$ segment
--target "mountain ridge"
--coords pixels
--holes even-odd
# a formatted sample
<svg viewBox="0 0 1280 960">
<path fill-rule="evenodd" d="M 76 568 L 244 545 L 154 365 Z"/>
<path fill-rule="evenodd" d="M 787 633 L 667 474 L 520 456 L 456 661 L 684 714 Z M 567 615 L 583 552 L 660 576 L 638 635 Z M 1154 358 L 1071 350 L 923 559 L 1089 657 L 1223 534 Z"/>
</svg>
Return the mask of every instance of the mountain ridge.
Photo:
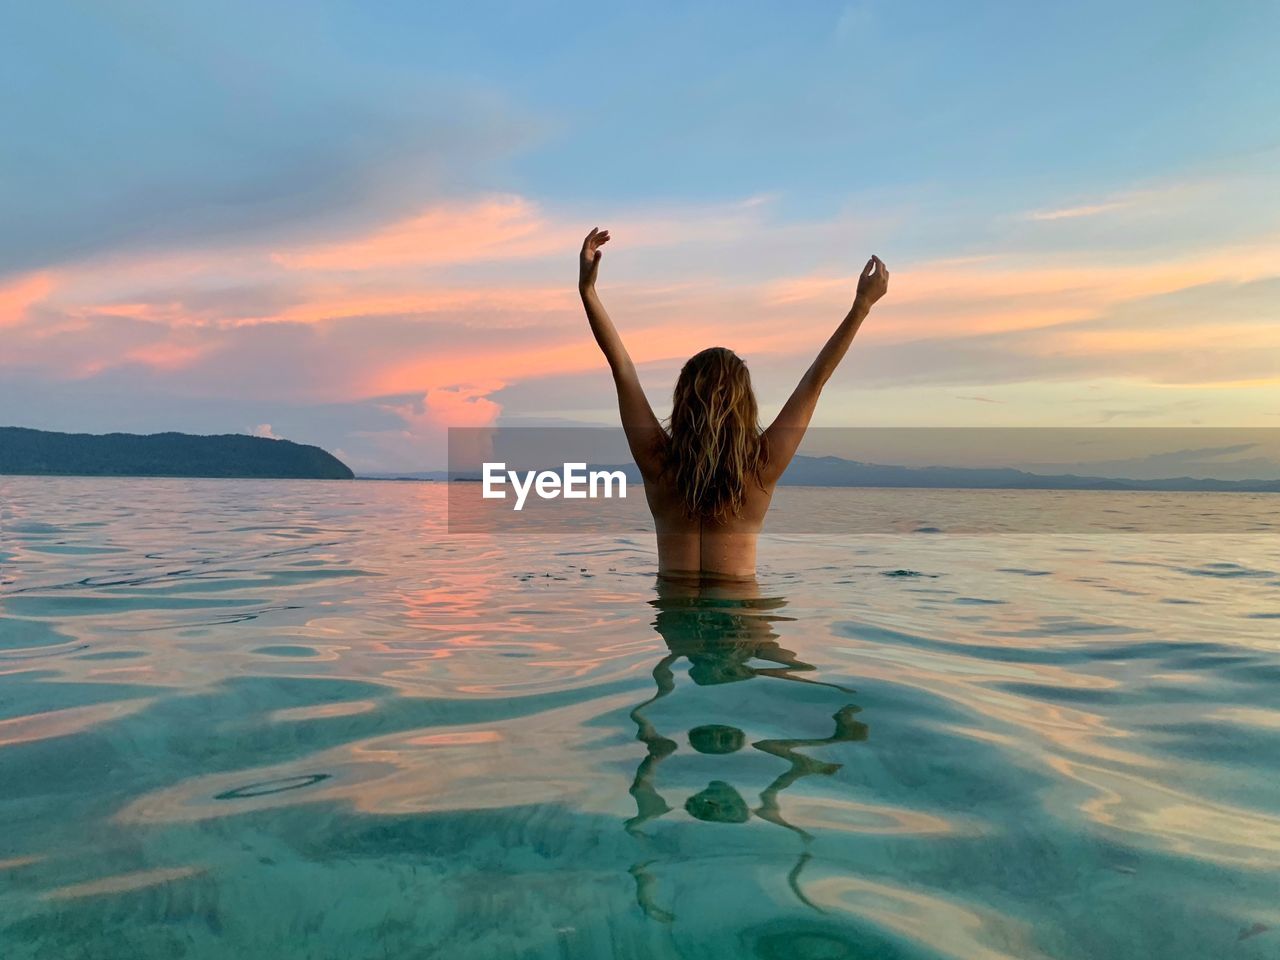
<svg viewBox="0 0 1280 960">
<path fill-rule="evenodd" d="M 70 433 L 0 425 L 0 474 L 46 476 L 131 476 L 290 479 L 354 479 L 354 473 L 346 464 L 320 447 L 285 440 L 237 434 L 199 435 L 171 431 L 153 434 L 110 433 L 106 434 Z"/>
<path fill-rule="evenodd" d="M 817 457 L 797 455 L 779 482 L 785 485 L 876 488 L 1137 491 L 1156 492 L 1280 492 L 1280 480 L 1227 480 L 1183 476 L 1153 479 L 1106 477 L 1077 474 L 1038 474 L 1014 468 L 985 468 L 937 466 L 921 467 L 875 464 L 831 456 Z M 359 479 L 442 481 L 450 479 L 449 471 L 423 471 L 404 473 L 361 474 Z M 640 482 L 639 472 L 633 463 L 602 465 L 590 465 L 589 469 L 624 470 L 630 482 Z M 469 482 L 480 478 L 469 474 L 453 478 Z"/>
</svg>

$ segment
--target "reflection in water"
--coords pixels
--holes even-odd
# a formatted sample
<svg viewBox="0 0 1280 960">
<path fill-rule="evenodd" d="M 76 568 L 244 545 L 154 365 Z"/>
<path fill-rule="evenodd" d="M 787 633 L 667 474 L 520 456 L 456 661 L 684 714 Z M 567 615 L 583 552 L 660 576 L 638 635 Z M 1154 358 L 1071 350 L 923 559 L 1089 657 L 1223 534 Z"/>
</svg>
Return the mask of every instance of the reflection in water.
<svg viewBox="0 0 1280 960">
<path fill-rule="evenodd" d="M 647 753 L 637 769 L 630 791 L 636 803 L 636 814 L 624 823 L 628 833 L 642 837 L 641 827 L 673 810 L 658 788 L 659 765 L 678 750 L 678 743 L 658 730 L 648 710 L 676 690 L 674 666 L 683 658 L 688 662 L 688 677 L 700 688 L 760 678 L 791 681 L 829 688 L 844 697 L 853 690 L 800 675 L 816 668 L 780 645 L 773 624 L 794 619 L 776 613 L 786 605 L 785 598 L 762 596 L 758 582 L 699 582 L 659 578 L 656 598 L 649 602 L 658 610 L 653 625 L 669 650 L 652 669 L 657 692 L 629 712 L 637 727 L 637 739 L 646 745 Z M 799 887 L 799 874 L 809 857 L 810 833 L 786 821 L 779 795 L 805 776 L 834 774 L 842 764 L 823 761 L 801 752 L 803 748 L 866 740 L 868 727 L 853 717 L 861 708 L 847 701 L 835 711 L 833 732 L 826 737 L 768 738 L 750 743 L 751 748 L 785 761 L 789 766 L 759 791 L 759 805 L 753 810 L 736 786 L 724 779 L 712 779 L 704 789 L 687 797 L 682 806 L 691 817 L 704 822 L 743 824 L 753 815 L 797 833 L 805 845 L 787 880 L 800 901 L 812 906 Z M 711 756 L 735 754 L 748 744 L 747 733 L 735 725 L 708 722 L 689 729 L 688 744 L 698 754 Z M 652 899 L 653 881 L 644 864 L 632 866 L 639 904 L 651 918 L 670 923 L 673 914 L 656 906 Z"/>
</svg>

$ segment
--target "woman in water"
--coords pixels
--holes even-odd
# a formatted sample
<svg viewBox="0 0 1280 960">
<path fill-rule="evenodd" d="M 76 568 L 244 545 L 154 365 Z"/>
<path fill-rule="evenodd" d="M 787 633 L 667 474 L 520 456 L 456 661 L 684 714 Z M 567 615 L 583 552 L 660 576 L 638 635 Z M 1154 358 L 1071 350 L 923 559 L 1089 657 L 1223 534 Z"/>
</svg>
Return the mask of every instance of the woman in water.
<svg viewBox="0 0 1280 960">
<path fill-rule="evenodd" d="M 675 387 L 672 412 L 666 429 L 660 424 L 640 386 L 635 367 L 595 289 L 602 247 L 611 237 L 596 227 L 586 237 L 581 250 L 579 288 L 593 334 L 611 368 L 617 392 L 621 418 L 631 452 L 640 471 L 656 528 L 660 576 L 747 579 L 755 576 L 757 538 L 778 481 L 791 460 L 810 421 L 822 389 L 835 370 L 871 307 L 886 293 L 889 275 L 882 261 L 873 255 L 860 275 L 852 308 L 817 356 L 772 424 L 762 431 L 747 366 L 733 351 L 718 346 L 701 351 L 685 363 Z"/>
</svg>

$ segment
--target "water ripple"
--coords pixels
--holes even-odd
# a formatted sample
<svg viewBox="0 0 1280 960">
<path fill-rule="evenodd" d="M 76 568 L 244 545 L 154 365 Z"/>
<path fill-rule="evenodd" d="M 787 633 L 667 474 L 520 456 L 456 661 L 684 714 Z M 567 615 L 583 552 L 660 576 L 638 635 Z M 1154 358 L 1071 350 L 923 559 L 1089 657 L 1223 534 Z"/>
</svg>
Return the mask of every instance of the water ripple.
<svg viewBox="0 0 1280 960">
<path fill-rule="evenodd" d="M 430 484 L 0 479 L 0 818 L 0 951 L 4 957 L 344 957 L 867 957 L 953 960 L 1274 957 L 1280 920 L 1280 740 L 1279 549 L 1272 538 L 1250 535 L 769 537 L 761 546 L 763 576 L 757 592 L 654 590 L 652 544 L 641 536 L 505 538 L 445 534 L 442 488 Z M 813 490 L 813 511 L 836 509 L 851 492 Z M 946 530 L 904 501 L 910 530 Z M 1266 512 L 1265 497 L 1228 503 Z"/>
</svg>

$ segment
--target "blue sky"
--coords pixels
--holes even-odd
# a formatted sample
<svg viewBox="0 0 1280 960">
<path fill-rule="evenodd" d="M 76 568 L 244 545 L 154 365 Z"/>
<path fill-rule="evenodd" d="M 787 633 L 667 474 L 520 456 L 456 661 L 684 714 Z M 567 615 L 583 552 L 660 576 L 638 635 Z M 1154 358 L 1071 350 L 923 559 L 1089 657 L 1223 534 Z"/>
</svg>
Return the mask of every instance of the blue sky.
<svg viewBox="0 0 1280 960">
<path fill-rule="evenodd" d="M 269 433 L 337 449 L 361 470 L 438 467 L 444 428 L 521 417 L 609 423 L 613 404 L 571 289 L 578 238 L 596 223 L 614 231 L 600 283 L 660 409 L 682 358 L 711 340 L 738 348 L 753 365 L 764 409 L 777 404 L 844 310 L 858 267 L 874 251 L 894 266 L 894 290 L 866 327 L 818 415 L 828 425 L 1277 425 L 1280 252 L 1278 6 L 1270 3 L 978 4 L 925 3 L 612 5 L 522 4 L 115 3 L 7 5 L 0 29 L 20 41 L 0 64 L 7 146 L 0 160 L 0 422 L 60 429 Z"/>
</svg>

